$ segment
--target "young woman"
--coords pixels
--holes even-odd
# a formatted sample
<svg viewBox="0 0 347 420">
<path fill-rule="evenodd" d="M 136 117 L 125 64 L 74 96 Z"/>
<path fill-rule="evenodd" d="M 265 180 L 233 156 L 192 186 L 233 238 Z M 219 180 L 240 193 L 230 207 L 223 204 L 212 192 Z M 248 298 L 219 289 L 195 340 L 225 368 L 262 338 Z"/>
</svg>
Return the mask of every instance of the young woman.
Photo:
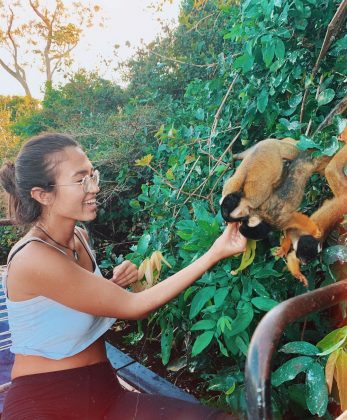
<svg viewBox="0 0 347 420">
<path fill-rule="evenodd" d="M 107 358 L 102 336 L 117 318 L 135 320 L 144 318 L 151 312 L 175 297 L 221 259 L 244 251 L 246 243 L 235 224 L 230 224 L 207 252 L 189 266 L 151 288 L 139 293 L 132 293 L 123 288 L 137 279 L 137 269 L 131 262 L 125 262 L 114 269 L 112 281 L 102 277 L 88 243 L 87 233 L 76 225 L 77 221 L 87 222 L 95 219 L 97 210 L 96 196 L 99 191 L 99 175 L 77 142 L 67 135 L 57 134 L 45 134 L 31 139 L 24 144 L 14 164 L 6 163 L 0 171 L 0 182 L 9 194 L 9 207 L 18 222 L 30 225 L 30 230 L 12 249 L 9 255 L 5 287 L 12 340 L 12 352 L 16 354 L 12 372 L 12 385 L 5 400 L 3 420 L 94 419 L 148 420 L 165 419 L 213 419 L 232 418 L 226 414 L 197 404 L 192 404 L 174 399 L 129 392 L 122 389 Z"/>
</svg>

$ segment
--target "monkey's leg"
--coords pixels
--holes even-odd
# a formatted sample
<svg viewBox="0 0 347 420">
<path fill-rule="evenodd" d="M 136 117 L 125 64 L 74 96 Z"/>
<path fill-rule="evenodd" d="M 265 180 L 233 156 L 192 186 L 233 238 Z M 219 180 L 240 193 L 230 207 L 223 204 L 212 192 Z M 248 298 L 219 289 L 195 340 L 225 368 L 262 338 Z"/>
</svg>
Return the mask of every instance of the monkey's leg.
<svg viewBox="0 0 347 420">
<path fill-rule="evenodd" d="M 281 241 L 280 247 L 278 249 L 275 254 L 276 256 L 283 257 L 287 256 L 288 253 L 291 247 L 292 242 L 289 234 L 288 231 L 286 231 L 284 236 Z"/>
<path fill-rule="evenodd" d="M 292 275 L 296 278 L 301 282 L 302 282 L 307 289 L 308 286 L 308 282 L 306 277 L 301 273 L 300 268 L 300 261 L 297 257 L 295 251 L 293 251 L 288 254 L 287 262 L 287 266 Z"/>
<path fill-rule="evenodd" d="M 326 166 L 325 171 L 325 175 L 328 183 L 335 197 L 338 197 L 343 195 L 347 195 L 347 177 L 345 173 L 347 166 L 347 144 L 331 159 L 330 163 Z"/>
<path fill-rule="evenodd" d="M 304 232 L 307 232 L 308 235 L 311 235 L 316 238 L 320 238 L 321 234 L 321 233 L 318 227 L 315 222 L 314 222 L 306 215 L 298 212 L 294 212 L 291 217 L 290 221 L 286 224 L 285 228 L 286 230 L 290 228 L 293 229 L 297 229 Z"/>
</svg>

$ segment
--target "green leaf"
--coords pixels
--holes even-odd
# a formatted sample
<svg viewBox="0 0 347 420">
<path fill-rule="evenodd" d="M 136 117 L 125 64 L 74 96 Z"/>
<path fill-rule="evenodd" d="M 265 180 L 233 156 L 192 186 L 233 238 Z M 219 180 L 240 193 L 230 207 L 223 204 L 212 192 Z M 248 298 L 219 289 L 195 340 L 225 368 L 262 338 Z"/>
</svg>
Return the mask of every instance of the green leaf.
<svg viewBox="0 0 347 420">
<path fill-rule="evenodd" d="M 235 377 L 229 374 L 217 374 L 209 381 L 208 390 L 217 391 L 221 391 L 226 393 L 229 389 L 235 386 Z"/>
<path fill-rule="evenodd" d="M 273 386 L 278 386 L 287 381 L 294 379 L 298 374 L 307 370 L 315 360 L 310 357 L 305 356 L 301 356 L 290 360 L 285 363 L 273 373 L 271 381 L 272 381 Z"/>
<path fill-rule="evenodd" d="M 296 95 L 293 95 L 288 101 L 288 103 L 291 108 L 295 108 L 301 103 L 303 95 L 304 94 L 300 93 Z"/>
<path fill-rule="evenodd" d="M 140 254 L 140 255 L 145 256 L 151 237 L 149 234 L 143 234 L 139 240 L 136 251 Z"/>
<path fill-rule="evenodd" d="M 248 327 L 252 320 L 254 316 L 254 312 L 252 306 L 249 302 L 243 302 L 242 306 L 238 311 L 236 318 L 233 321 L 231 325 L 231 331 L 227 330 L 225 332 L 226 337 L 231 337 L 240 333 L 246 329 Z"/>
<path fill-rule="evenodd" d="M 228 295 L 229 289 L 228 287 L 224 287 L 226 288 L 221 288 L 216 291 L 214 298 L 214 302 L 216 306 L 216 307 L 220 307 L 224 302 L 227 295 Z"/>
<path fill-rule="evenodd" d="M 265 297 L 256 297 L 251 300 L 251 303 L 257 308 L 264 311 L 270 311 L 271 309 L 279 304 L 280 303 L 272 299 Z"/>
<path fill-rule="evenodd" d="M 321 350 L 320 356 L 324 356 L 329 354 L 336 350 L 343 345 L 347 338 L 347 326 L 343 327 L 335 330 L 330 333 L 320 341 L 317 343 L 317 347 Z"/>
<path fill-rule="evenodd" d="M 266 88 L 263 88 L 260 93 L 257 99 L 257 108 L 260 113 L 263 113 L 265 110 L 267 106 L 268 102 L 268 92 Z"/>
<path fill-rule="evenodd" d="M 316 414 L 321 417 L 326 413 L 328 402 L 328 391 L 325 377 L 324 368 L 318 363 L 314 361 L 308 369 L 306 373 L 306 400 L 307 406 L 309 410 L 313 415 Z"/>
<path fill-rule="evenodd" d="M 199 290 L 193 298 L 191 305 L 190 310 L 189 318 L 191 319 L 195 317 L 201 310 L 208 301 L 214 296 L 216 289 L 214 286 L 209 286 Z"/>
<path fill-rule="evenodd" d="M 161 354 L 162 362 L 165 366 L 169 361 L 172 347 L 173 337 L 173 327 L 169 324 L 166 329 L 162 332 L 161 337 Z"/>
<path fill-rule="evenodd" d="M 191 327 L 191 331 L 202 330 L 207 330 L 212 329 L 214 328 L 216 324 L 214 320 L 208 319 L 210 320 L 201 320 L 196 323 Z"/>
<path fill-rule="evenodd" d="M 263 285 L 255 279 L 252 279 L 252 287 L 255 292 L 260 296 L 264 297 L 268 297 L 270 296 L 269 294 Z"/>
<path fill-rule="evenodd" d="M 210 343 L 214 335 L 214 331 L 207 331 L 200 335 L 199 335 L 194 343 L 192 350 L 192 355 L 193 357 L 197 355 L 203 351 Z"/>
<path fill-rule="evenodd" d="M 221 340 L 217 338 L 217 341 L 221 352 L 224 356 L 228 357 L 228 353 L 227 348 L 226 348 Z"/>
<path fill-rule="evenodd" d="M 204 121 L 204 110 L 201 108 L 199 108 L 195 113 L 195 118 L 197 118 L 197 119 L 202 121 L 203 119 Z"/>
<path fill-rule="evenodd" d="M 310 138 L 304 135 L 301 135 L 300 138 L 299 142 L 297 145 L 298 149 L 303 151 L 309 149 L 314 148 L 318 149 L 320 148 L 318 144 L 317 144 Z"/>
<path fill-rule="evenodd" d="M 335 91 L 333 89 L 329 88 L 321 92 L 320 93 L 318 97 L 318 106 L 322 106 L 331 102 L 333 99 L 335 95 Z"/>
<path fill-rule="evenodd" d="M 273 42 L 272 38 L 269 38 L 271 39 L 267 42 L 263 43 L 262 48 L 262 52 L 263 58 L 265 65 L 267 68 L 270 67 L 271 64 L 273 60 L 275 51 L 275 45 Z"/>
<path fill-rule="evenodd" d="M 239 336 L 238 335 L 235 339 L 235 343 L 241 352 L 242 353 L 246 356 L 247 356 L 248 351 L 248 347 L 244 340 Z"/>
<path fill-rule="evenodd" d="M 284 59 L 285 53 L 285 46 L 283 42 L 280 38 L 276 38 L 275 43 L 275 54 L 277 58 L 281 61 Z"/>
<path fill-rule="evenodd" d="M 304 355 L 309 356 L 317 355 L 319 353 L 319 349 L 315 346 L 310 343 L 302 341 L 296 341 L 294 342 L 290 342 L 284 345 L 279 351 L 286 353 L 295 354 L 300 354 Z"/>
<path fill-rule="evenodd" d="M 254 57 L 248 53 L 247 52 L 237 58 L 236 59 L 234 63 L 234 68 L 237 69 L 242 69 L 244 73 L 245 73 L 251 70 L 253 66 L 254 61 Z"/>
</svg>

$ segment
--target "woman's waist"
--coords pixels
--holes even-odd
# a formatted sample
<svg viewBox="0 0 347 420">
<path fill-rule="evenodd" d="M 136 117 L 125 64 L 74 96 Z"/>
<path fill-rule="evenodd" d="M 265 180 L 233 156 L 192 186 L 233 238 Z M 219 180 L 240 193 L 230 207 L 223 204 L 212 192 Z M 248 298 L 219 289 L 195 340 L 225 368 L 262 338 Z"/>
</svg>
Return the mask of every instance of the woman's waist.
<svg viewBox="0 0 347 420">
<path fill-rule="evenodd" d="M 13 379 L 20 376 L 49 372 L 57 371 L 82 367 L 98 363 L 107 360 L 106 352 L 103 338 L 101 337 L 84 350 L 72 356 L 71 356 L 57 360 L 40 356 L 16 354 L 11 376 Z"/>
</svg>

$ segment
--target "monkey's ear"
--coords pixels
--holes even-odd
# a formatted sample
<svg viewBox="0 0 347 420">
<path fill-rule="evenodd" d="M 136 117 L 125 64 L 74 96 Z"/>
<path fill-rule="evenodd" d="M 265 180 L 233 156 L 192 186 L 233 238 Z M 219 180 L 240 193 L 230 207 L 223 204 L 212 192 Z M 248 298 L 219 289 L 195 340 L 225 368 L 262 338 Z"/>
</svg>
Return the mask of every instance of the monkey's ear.
<svg viewBox="0 0 347 420">
<path fill-rule="evenodd" d="M 304 235 L 299 238 L 299 239 L 296 245 L 296 254 L 297 256 L 303 264 L 305 264 L 311 261 L 317 257 L 321 249 L 320 242 L 319 240 L 310 235 Z"/>
<path fill-rule="evenodd" d="M 222 199 L 221 206 L 221 212 L 223 219 L 227 222 L 232 222 L 244 220 L 245 218 L 244 216 L 240 217 L 232 217 L 231 214 L 239 205 L 241 201 L 242 195 L 243 194 L 236 192 L 238 193 L 231 193 L 227 195 Z"/>
<path fill-rule="evenodd" d="M 264 221 L 260 221 L 257 225 L 250 226 L 247 222 L 242 222 L 239 228 L 240 233 L 244 236 L 250 239 L 259 240 L 261 240 L 266 239 L 272 228 L 268 223 Z"/>
</svg>

